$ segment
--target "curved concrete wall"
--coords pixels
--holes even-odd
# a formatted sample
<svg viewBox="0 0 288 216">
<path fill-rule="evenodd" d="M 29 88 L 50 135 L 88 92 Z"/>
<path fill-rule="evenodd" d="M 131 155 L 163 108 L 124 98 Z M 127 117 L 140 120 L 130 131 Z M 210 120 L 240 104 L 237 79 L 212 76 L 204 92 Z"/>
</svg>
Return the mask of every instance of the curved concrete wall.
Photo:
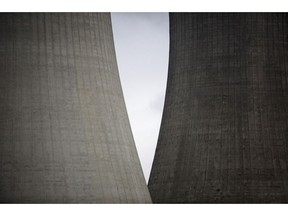
<svg viewBox="0 0 288 216">
<path fill-rule="evenodd" d="M 129 123 L 119 78 L 116 60 L 111 24 L 110 14 L 100 13 L 32 13 L 7 14 L 3 13 L 0 16 L 0 158 L 0 202 L 41 203 L 141 203 L 151 202 L 150 196 L 144 178 L 134 143 Z"/>
<path fill-rule="evenodd" d="M 208 203 L 255 203 L 288 202 L 288 60 L 288 15 L 281 13 L 274 14 L 264 13 L 178 13 L 170 15 L 170 61 L 166 97 L 161 127 L 154 161 L 149 182 L 149 188 L 153 202 Z"/>
</svg>

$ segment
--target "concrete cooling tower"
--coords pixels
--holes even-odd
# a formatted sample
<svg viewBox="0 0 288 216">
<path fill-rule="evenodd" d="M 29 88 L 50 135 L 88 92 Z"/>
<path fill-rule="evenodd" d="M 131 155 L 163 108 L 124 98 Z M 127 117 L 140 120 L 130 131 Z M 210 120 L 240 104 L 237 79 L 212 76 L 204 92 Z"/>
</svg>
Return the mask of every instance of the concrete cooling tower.
<svg viewBox="0 0 288 216">
<path fill-rule="evenodd" d="M 172 13 L 170 17 L 170 60 L 166 96 L 162 121 L 154 162 L 148 186 L 150 190 L 152 201 L 158 203 L 288 203 L 288 197 L 288 18 L 288 14 L 284 13 Z"/>
<path fill-rule="evenodd" d="M 20 13 L 14 14 L 0 13 L 0 202 L 9 203 L 146 203 L 151 201 L 139 161 L 131 131 L 121 87 L 117 66 L 111 25 L 110 14 L 100 13 Z"/>
</svg>

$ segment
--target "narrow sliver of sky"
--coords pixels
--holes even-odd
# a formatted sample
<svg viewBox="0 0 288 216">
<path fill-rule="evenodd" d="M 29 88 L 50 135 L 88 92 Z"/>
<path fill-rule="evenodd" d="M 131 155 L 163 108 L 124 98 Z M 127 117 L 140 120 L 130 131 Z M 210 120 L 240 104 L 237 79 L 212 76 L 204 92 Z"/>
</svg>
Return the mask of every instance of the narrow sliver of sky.
<svg viewBox="0 0 288 216">
<path fill-rule="evenodd" d="M 126 105 L 133 134 L 138 153 L 146 181 L 148 182 L 158 137 L 162 115 L 166 87 L 168 68 L 169 42 L 169 22 L 168 13 L 111 13 L 115 47 L 120 77 Z"/>
</svg>

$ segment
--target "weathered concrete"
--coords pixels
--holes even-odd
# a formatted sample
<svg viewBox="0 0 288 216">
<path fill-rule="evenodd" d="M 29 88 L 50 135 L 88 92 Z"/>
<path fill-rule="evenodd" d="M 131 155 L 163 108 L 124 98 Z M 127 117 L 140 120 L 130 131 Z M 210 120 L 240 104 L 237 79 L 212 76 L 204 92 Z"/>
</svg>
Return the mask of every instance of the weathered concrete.
<svg viewBox="0 0 288 216">
<path fill-rule="evenodd" d="M 288 203 L 288 41 L 288 15 L 280 13 L 276 14 L 250 13 L 190 13 L 182 14 L 170 14 L 170 61 L 166 97 L 163 116 L 157 148 L 149 183 L 149 188 L 153 202 L 169 203 Z"/>
<path fill-rule="evenodd" d="M 151 201 L 139 161 L 129 123 L 119 78 L 113 40 L 110 15 L 103 13 L 66 13 L 2 14 L 0 16 L 0 197 L 0 202 L 13 203 L 144 203 Z"/>
</svg>

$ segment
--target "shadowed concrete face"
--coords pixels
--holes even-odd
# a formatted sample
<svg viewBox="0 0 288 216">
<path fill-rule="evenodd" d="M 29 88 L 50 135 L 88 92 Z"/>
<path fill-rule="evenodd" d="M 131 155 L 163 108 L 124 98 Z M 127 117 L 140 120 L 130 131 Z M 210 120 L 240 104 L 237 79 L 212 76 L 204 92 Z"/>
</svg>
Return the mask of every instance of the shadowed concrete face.
<svg viewBox="0 0 288 216">
<path fill-rule="evenodd" d="M 115 55 L 111 24 L 110 15 L 102 13 L 87 13 L 27 14 L 0 14 L 0 159 L 0 202 L 41 203 L 142 203 L 151 202 L 137 154 L 129 123 L 121 88 Z"/>
<path fill-rule="evenodd" d="M 154 161 L 149 182 L 149 188 L 153 202 L 208 203 L 288 203 L 288 197 L 288 122 L 288 64 L 288 14 L 214 13 L 170 14 L 170 57 L 167 90 L 161 127 Z"/>
</svg>

